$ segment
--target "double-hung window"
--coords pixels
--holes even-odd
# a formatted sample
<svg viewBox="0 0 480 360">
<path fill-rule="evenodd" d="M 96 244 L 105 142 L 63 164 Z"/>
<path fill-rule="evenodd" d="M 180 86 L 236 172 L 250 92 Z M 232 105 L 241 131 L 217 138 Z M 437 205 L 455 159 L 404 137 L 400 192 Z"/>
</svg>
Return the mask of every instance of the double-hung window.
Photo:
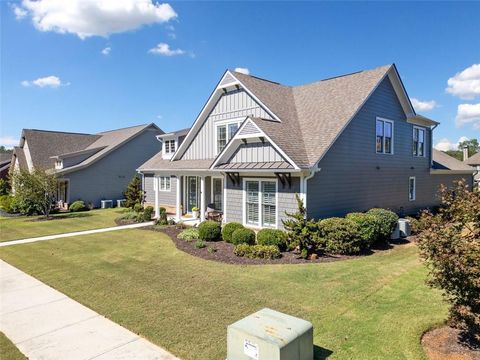
<svg viewBox="0 0 480 360">
<path fill-rule="evenodd" d="M 175 140 L 165 140 L 164 144 L 165 146 L 165 153 L 169 154 L 170 153 L 174 153 L 175 151 Z"/>
<path fill-rule="evenodd" d="M 277 185 L 275 181 L 261 180 L 247 180 L 245 183 L 245 221 L 246 225 L 266 227 L 276 227 L 277 219 L 277 208 L 276 204 L 277 188 L 276 190 Z"/>
<path fill-rule="evenodd" d="M 408 191 L 409 201 L 414 201 L 416 198 L 416 178 L 414 177 L 409 177 Z"/>
<path fill-rule="evenodd" d="M 162 176 L 160 177 L 159 178 L 159 190 L 162 191 L 171 191 L 171 184 L 170 177 Z"/>
<path fill-rule="evenodd" d="M 421 157 L 425 156 L 425 130 L 424 128 L 414 127 L 413 130 L 413 155 Z"/>
<path fill-rule="evenodd" d="M 221 152 L 225 147 L 228 142 L 234 135 L 238 129 L 239 125 L 239 124 L 238 120 L 236 122 L 218 125 L 216 129 L 217 129 L 216 133 L 217 149 L 217 154 Z"/>
<path fill-rule="evenodd" d="M 393 154 L 393 121 L 379 118 L 376 118 L 376 152 L 383 154 Z"/>
</svg>

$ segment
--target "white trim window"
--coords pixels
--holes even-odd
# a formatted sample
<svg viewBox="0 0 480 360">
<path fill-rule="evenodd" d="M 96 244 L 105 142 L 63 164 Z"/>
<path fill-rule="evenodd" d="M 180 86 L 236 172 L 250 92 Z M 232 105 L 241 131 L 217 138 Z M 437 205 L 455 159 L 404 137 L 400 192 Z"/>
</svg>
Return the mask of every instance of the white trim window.
<svg viewBox="0 0 480 360">
<path fill-rule="evenodd" d="M 167 154 L 172 154 L 174 153 L 176 149 L 176 145 L 175 140 L 164 140 L 164 152 Z"/>
<path fill-rule="evenodd" d="M 244 224 L 248 226 L 259 227 L 266 227 L 277 228 L 277 184 L 276 180 L 267 180 L 245 179 L 244 182 Z"/>
<path fill-rule="evenodd" d="M 420 127 L 413 127 L 413 155 L 419 157 L 424 157 L 425 155 L 425 129 Z"/>
<path fill-rule="evenodd" d="M 376 118 L 376 153 L 383 154 L 393 154 L 394 127 L 393 121 L 381 118 Z"/>
<path fill-rule="evenodd" d="M 162 191 L 167 192 L 171 191 L 171 178 L 167 176 L 160 176 L 158 180 L 159 182 L 159 191 Z"/>
<path fill-rule="evenodd" d="M 237 120 L 233 122 L 229 122 L 216 125 L 216 153 L 219 154 L 226 146 L 226 145 L 235 134 L 239 127 L 241 122 Z"/>
<path fill-rule="evenodd" d="M 412 176 L 413 177 L 409 177 L 408 190 L 409 201 L 415 201 L 416 199 L 416 178 Z"/>
</svg>

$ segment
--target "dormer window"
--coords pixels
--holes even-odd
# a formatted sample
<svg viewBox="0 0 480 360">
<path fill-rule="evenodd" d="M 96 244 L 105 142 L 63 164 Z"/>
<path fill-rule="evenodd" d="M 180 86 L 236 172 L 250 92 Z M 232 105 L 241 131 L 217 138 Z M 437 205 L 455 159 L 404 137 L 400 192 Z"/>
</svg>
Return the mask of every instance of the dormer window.
<svg viewBox="0 0 480 360">
<path fill-rule="evenodd" d="M 164 143 L 164 150 L 166 154 L 172 154 L 174 153 L 176 149 L 175 148 L 175 140 L 165 140 Z"/>
<path fill-rule="evenodd" d="M 63 161 L 61 160 L 56 160 L 55 163 L 55 169 L 62 169 L 63 167 Z"/>
</svg>

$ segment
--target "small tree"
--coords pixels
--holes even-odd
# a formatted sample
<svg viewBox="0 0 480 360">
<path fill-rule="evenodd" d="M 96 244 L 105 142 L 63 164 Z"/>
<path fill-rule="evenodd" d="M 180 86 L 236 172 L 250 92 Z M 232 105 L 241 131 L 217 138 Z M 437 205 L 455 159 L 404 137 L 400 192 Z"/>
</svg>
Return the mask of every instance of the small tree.
<svg viewBox="0 0 480 360">
<path fill-rule="evenodd" d="M 129 208 L 133 208 L 136 204 L 141 204 L 143 201 L 143 192 L 141 184 L 141 180 L 136 174 L 129 183 L 127 187 L 127 188 L 123 194 L 126 200 L 125 205 L 125 206 Z"/>
<path fill-rule="evenodd" d="M 282 220 L 283 225 L 289 236 L 290 246 L 298 247 L 300 253 L 303 258 L 307 258 L 312 253 L 316 251 L 316 243 L 313 236 L 317 229 L 317 223 L 312 220 L 308 220 L 306 214 L 306 209 L 301 198 L 295 193 L 298 209 L 298 211 L 294 213 L 285 212 L 285 213 L 289 219 L 285 220 Z"/>
<path fill-rule="evenodd" d="M 16 205 L 21 213 L 29 215 L 40 213 L 47 217 L 49 216 L 55 198 L 55 194 L 57 187 L 57 180 L 55 175 L 42 170 L 35 170 L 31 172 L 21 170 L 13 173 L 13 183 L 15 187 L 15 192 L 14 196 Z"/>
<path fill-rule="evenodd" d="M 419 244 L 421 255 L 426 261 L 430 269 L 428 285 L 444 290 L 444 295 L 451 304 L 449 320 L 449 324 L 464 331 L 464 335 L 470 336 L 474 341 L 480 342 L 480 192 L 469 191 L 468 187 L 464 181 L 459 181 L 451 191 L 442 185 L 440 192 L 443 205 L 438 214 L 423 213 L 422 218 L 423 223 L 428 224 L 419 237 Z"/>
</svg>

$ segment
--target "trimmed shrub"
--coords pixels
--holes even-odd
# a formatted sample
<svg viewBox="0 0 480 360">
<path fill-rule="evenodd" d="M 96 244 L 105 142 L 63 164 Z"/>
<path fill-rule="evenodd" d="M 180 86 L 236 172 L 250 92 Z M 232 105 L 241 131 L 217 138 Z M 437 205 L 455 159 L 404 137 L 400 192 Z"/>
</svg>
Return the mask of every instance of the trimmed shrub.
<svg viewBox="0 0 480 360">
<path fill-rule="evenodd" d="M 232 238 L 231 243 L 235 245 L 243 244 L 254 245 L 255 243 L 255 233 L 253 230 L 245 228 L 242 228 L 235 230 L 232 235 Z"/>
<path fill-rule="evenodd" d="M 363 241 L 363 248 L 369 248 L 379 239 L 380 235 L 380 228 L 379 223 L 374 215 L 366 213 L 361 213 L 357 212 L 347 214 L 346 218 L 356 223 L 359 227 L 360 235 Z"/>
<path fill-rule="evenodd" d="M 84 211 L 88 210 L 88 209 L 85 204 L 84 201 L 78 200 L 76 201 L 75 201 L 69 206 L 69 210 L 72 212 L 77 212 Z"/>
<path fill-rule="evenodd" d="M 204 241 L 200 239 L 195 242 L 195 246 L 197 249 L 201 249 L 206 247 L 206 245 Z"/>
<path fill-rule="evenodd" d="M 165 208 L 164 207 L 160 207 L 159 210 L 159 217 L 156 221 L 156 225 L 169 225 L 169 222 L 167 216 L 167 212 Z"/>
<path fill-rule="evenodd" d="M 224 241 L 231 243 L 232 241 L 232 236 L 234 231 L 238 229 L 243 229 L 244 227 L 241 223 L 235 222 L 232 222 L 225 224 L 222 229 L 222 237 Z"/>
<path fill-rule="evenodd" d="M 274 245 L 256 245 L 240 244 L 235 246 L 234 253 L 235 255 L 243 257 L 263 259 L 275 259 L 281 257 L 280 251 L 278 247 Z"/>
<path fill-rule="evenodd" d="M 142 220 L 146 222 L 149 221 L 151 221 L 154 210 L 155 209 L 151 206 L 147 206 L 144 210 L 142 216 Z"/>
<path fill-rule="evenodd" d="M 141 204 L 140 203 L 136 203 L 133 207 L 133 211 L 138 212 L 144 211 L 143 210 L 143 208 Z"/>
<path fill-rule="evenodd" d="M 320 244 L 324 243 L 326 252 L 333 254 L 358 254 L 363 248 L 363 242 L 360 233 L 359 226 L 351 220 L 343 218 L 333 217 L 319 221 L 319 235 Z"/>
<path fill-rule="evenodd" d="M 395 229 L 399 218 L 395 213 L 389 210 L 378 208 L 371 208 L 367 213 L 375 216 L 377 220 L 379 228 L 379 236 L 377 241 L 388 241 L 390 238 L 392 233 Z"/>
<path fill-rule="evenodd" d="M 273 245 L 278 247 L 281 251 L 285 251 L 287 247 L 287 235 L 284 231 L 276 229 L 261 229 L 257 234 L 257 244 L 262 245 Z"/>
<path fill-rule="evenodd" d="M 191 241 L 199 239 L 199 230 L 196 228 L 188 228 L 179 233 L 178 238 L 179 238 L 186 241 Z"/>
<path fill-rule="evenodd" d="M 200 224 L 198 228 L 199 232 L 199 239 L 206 241 L 216 241 L 221 239 L 221 227 L 220 223 L 213 221 L 209 220 L 201 223 Z"/>
</svg>

